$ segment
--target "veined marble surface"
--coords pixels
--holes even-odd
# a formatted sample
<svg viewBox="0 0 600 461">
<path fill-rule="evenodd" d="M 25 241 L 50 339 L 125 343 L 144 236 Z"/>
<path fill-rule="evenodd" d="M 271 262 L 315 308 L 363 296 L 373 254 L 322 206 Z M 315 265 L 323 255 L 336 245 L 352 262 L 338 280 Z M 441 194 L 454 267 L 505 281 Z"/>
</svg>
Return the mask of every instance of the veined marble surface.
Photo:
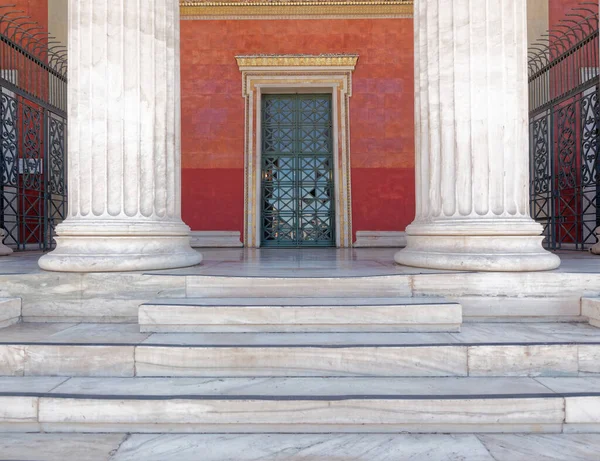
<svg viewBox="0 0 600 461">
<path fill-rule="evenodd" d="M 600 450 L 600 434 L 522 434 L 466 435 L 320 434 L 209 434 L 205 435 L 169 434 L 0 434 L 0 459 L 59 461 L 172 461 L 291 461 L 544 461 L 597 461 Z"/>
<path fill-rule="evenodd" d="M 254 333 L 140 333 L 138 324 L 54 323 L 20 323 L 0 330 L 0 344 L 97 344 L 101 345 L 116 344 L 139 345 L 190 346 L 233 346 L 237 347 L 252 346 L 336 346 L 427 345 L 444 344 L 453 345 L 528 344 L 534 343 L 541 344 L 585 344 L 589 343 L 600 344 L 600 330 L 584 323 L 465 323 L 459 333 Z"/>
<path fill-rule="evenodd" d="M 110 461 L 122 442 L 127 438 L 127 434 L 52 434 L 30 433 L 28 434 L 0 434 L 0 460 L 29 461 Z"/>
<path fill-rule="evenodd" d="M 378 275 L 456 273 L 456 271 L 449 271 L 408 267 L 395 264 L 393 250 L 384 248 L 325 249 L 239 249 L 205 248 L 202 252 L 204 259 L 201 265 L 180 269 L 137 272 L 138 273 L 173 275 L 256 276 L 351 276 L 365 276 Z M 556 251 L 562 260 L 561 267 L 548 273 L 600 273 L 600 257 L 585 252 L 571 251 Z M 17 274 L 35 274 L 46 273 L 38 267 L 37 262 L 43 252 L 18 252 L 0 259 L 0 275 Z"/>
<path fill-rule="evenodd" d="M 39 394 L 48 393 L 69 379 L 65 377 L 21 377 L 17 378 L 9 377 L 0 377 L 0 393 L 34 393 Z"/>
<path fill-rule="evenodd" d="M 266 296 L 274 296 L 275 287 L 285 296 L 301 296 L 304 292 L 315 296 L 314 290 L 329 297 L 433 296 L 446 298 L 461 303 L 465 319 L 498 321 L 513 318 L 524 321 L 539 320 L 581 320 L 581 296 L 600 296 L 600 257 L 579 252 L 560 252 L 564 264 L 558 270 L 542 273 L 503 274 L 495 273 L 454 272 L 403 267 L 395 264 L 389 249 L 366 248 L 362 249 L 277 250 L 205 249 L 206 261 L 202 265 L 186 269 L 163 271 L 120 273 L 57 273 L 40 271 L 36 263 L 41 253 L 17 253 L 0 259 L 0 297 L 21 297 L 23 320 L 29 322 L 94 322 L 137 323 L 139 305 L 158 298 L 182 298 L 186 296 L 186 287 L 204 297 Z M 330 278 L 329 284 L 319 283 L 315 278 Z M 302 278 L 305 282 L 292 283 L 289 278 Z M 256 287 L 259 275 L 264 286 Z M 296 286 L 296 291 L 291 291 L 289 286 Z M 283 279 L 276 282 L 270 277 Z"/>
<path fill-rule="evenodd" d="M 377 376 L 382 377 L 485 376 L 583 376 L 600 373 L 600 329 L 584 324 L 549 323 L 539 324 L 465 324 L 461 333 L 232 333 L 140 334 L 135 324 L 45 324 L 23 323 L 0 330 L 0 376 L 133 377 L 272 377 Z"/>
<path fill-rule="evenodd" d="M 512 378 L 450 378 L 446 377 L 426 378 L 365 378 L 361 377 L 275 378 L 267 377 L 251 378 L 64 378 L 0 377 L 0 389 L 6 393 L 28 392 L 80 396 L 129 396 L 135 398 L 151 396 L 159 397 L 186 396 L 237 398 L 250 396 L 271 398 L 280 397 L 292 400 L 294 396 L 309 400 L 313 399 L 344 398 L 348 396 L 407 397 L 423 396 L 432 397 L 444 397 L 482 395 L 486 396 L 535 395 L 558 395 L 559 391 L 552 389 L 531 378 L 522 377 Z M 583 378 L 574 378 L 561 388 L 581 393 L 579 383 Z M 554 386 L 561 385 L 559 380 Z M 587 390 L 588 382 L 583 387 Z"/>
<path fill-rule="evenodd" d="M 126 441 L 115 456 L 114 461 L 168 461 L 172 460 L 189 461 L 201 459 L 205 461 L 382 461 L 416 460 L 423 461 L 494 461 L 490 454 L 475 436 L 385 435 L 316 435 L 304 434 L 292 435 L 271 434 L 262 436 L 248 435 L 211 435 L 205 436 L 183 435 L 166 436 L 148 435 L 134 435 Z"/>
</svg>

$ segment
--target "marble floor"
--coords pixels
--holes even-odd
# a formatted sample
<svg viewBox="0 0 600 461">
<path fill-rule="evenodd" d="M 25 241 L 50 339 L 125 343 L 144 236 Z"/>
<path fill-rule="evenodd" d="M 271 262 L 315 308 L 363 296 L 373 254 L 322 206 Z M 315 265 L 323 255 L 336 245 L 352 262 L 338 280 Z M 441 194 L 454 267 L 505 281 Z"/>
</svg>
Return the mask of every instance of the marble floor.
<svg viewBox="0 0 600 461">
<path fill-rule="evenodd" d="M 0 434 L 0 460 L 75 461 L 316 461 L 401 461 L 405 460 L 422 461 L 598 461 L 600 451 L 600 434 L 514 435 L 510 434 L 482 435 L 474 434 L 456 435 L 358 434 L 266 434 L 260 435 L 238 434 L 210 434 L 204 435 L 170 434 Z"/>
<path fill-rule="evenodd" d="M 86 345 L 171 346 L 233 347 L 250 346 L 282 346 L 293 347 L 310 346 L 333 347 L 337 346 L 432 345 L 551 344 L 600 344 L 600 329 L 583 323 L 465 323 L 460 333 L 379 333 L 375 335 L 368 333 L 140 333 L 138 324 L 51 323 L 20 323 L 0 330 L 0 344 L 17 345 L 32 344 L 45 345 Z"/>
<path fill-rule="evenodd" d="M 201 250 L 204 257 L 203 263 L 194 267 L 162 271 L 152 271 L 151 274 L 178 275 L 242 276 L 247 277 L 258 276 L 275 277 L 279 276 L 294 277 L 332 277 L 423 274 L 453 272 L 448 271 L 421 269 L 398 265 L 392 260 L 397 249 L 389 248 L 333 249 L 227 249 L 207 248 Z M 556 252 L 561 257 L 562 263 L 561 267 L 552 272 L 565 273 L 600 273 L 600 257 L 585 252 L 569 251 Z M 0 275 L 19 274 L 33 274 L 42 272 L 36 264 L 42 252 L 23 252 L 0 258 Z"/>
</svg>

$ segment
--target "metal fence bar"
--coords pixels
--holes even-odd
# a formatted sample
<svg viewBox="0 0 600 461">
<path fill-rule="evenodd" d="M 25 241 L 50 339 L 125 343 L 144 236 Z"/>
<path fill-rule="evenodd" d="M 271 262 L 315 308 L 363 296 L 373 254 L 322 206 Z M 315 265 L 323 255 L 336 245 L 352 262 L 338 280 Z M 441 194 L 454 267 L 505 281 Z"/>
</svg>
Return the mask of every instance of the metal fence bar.
<svg viewBox="0 0 600 461">
<path fill-rule="evenodd" d="M 600 223 L 600 105 L 598 99 L 600 87 L 598 53 L 598 3 L 583 2 L 580 7 L 573 10 L 561 24 L 532 46 L 529 53 L 530 121 L 530 131 L 531 213 L 533 218 L 544 225 L 545 245 L 551 249 L 565 249 L 584 250 L 596 243 L 594 230 Z"/>
<path fill-rule="evenodd" d="M 0 224 L 7 232 L 5 244 L 16 250 L 38 250 L 47 251 L 53 247 L 54 227 L 66 217 L 67 186 L 66 181 L 66 95 L 67 81 L 66 50 L 58 46 L 44 29 L 21 12 L 7 6 L 0 6 Z"/>
</svg>

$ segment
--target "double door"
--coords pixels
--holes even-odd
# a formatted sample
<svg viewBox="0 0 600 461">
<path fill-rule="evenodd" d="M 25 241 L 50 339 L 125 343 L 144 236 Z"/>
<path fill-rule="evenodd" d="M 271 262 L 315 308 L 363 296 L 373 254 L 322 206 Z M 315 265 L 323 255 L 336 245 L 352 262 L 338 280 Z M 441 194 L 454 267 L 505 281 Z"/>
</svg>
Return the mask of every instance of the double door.
<svg viewBox="0 0 600 461">
<path fill-rule="evenodd" d="M 262 205 L 261 228 L 261 247 L 326 247 L 335 246 L 335 228 L 332 102 L 330 94 L 284 94 L 280 95 L 263 95 L 262 105 L 261 201 Z"/>
</svg>

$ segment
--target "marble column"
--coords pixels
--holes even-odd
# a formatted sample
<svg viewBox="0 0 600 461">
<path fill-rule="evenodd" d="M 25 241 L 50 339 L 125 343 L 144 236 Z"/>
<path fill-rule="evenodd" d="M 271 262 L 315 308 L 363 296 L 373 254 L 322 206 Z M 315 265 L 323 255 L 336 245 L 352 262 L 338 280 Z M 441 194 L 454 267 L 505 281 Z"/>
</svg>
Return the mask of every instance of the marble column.
<svg viewBox="0 0 600 461">
<path fill-rule="evenodd" d="M 596 234 L 598 239 L 598 241 L 590 250 L 592 254 L 600 255 L 600 228 L 599 226 L 596 230 Z"/>
<path fill-rule="evenodd" d="M 143 270 L 172 268 L 193 265 L 201 262 L 201 255 L 189 246 L 189 228 L 181 221 L 180 156 L 179 0 L 149 0 L 142 2 L 116 0 L 69 0 L 69 122 L 68 145 L 69 206 L 68 217 L 57 229 L 57 249 L 39 259 L 41 269 L 73 272 Z"/>
<path fill-rule="evenodd" d="M 408 246 L 395 255 L 396 262 L 405 265 L 438 269 L 496 271 L 530 271 L 554 269 L 560 265 L 560 258 L 542 249 L 542 227 L 530 218 L 529 210 L 527 46 L 526 2 L 522 0 L 475 1 L 471 0 L 416 0 L 415 5 L 416 204 L 416 219 L 407 229 Z"/>
<path fill-rule="evenodd" d="M 5 231 L 4 229 L 0 227 L 0 256 L 5 256 L 9 255 L 13 253 L 13 250 L 7 246 L 3 244 L 4 239 L 6 235 Z"/>
</svg>

